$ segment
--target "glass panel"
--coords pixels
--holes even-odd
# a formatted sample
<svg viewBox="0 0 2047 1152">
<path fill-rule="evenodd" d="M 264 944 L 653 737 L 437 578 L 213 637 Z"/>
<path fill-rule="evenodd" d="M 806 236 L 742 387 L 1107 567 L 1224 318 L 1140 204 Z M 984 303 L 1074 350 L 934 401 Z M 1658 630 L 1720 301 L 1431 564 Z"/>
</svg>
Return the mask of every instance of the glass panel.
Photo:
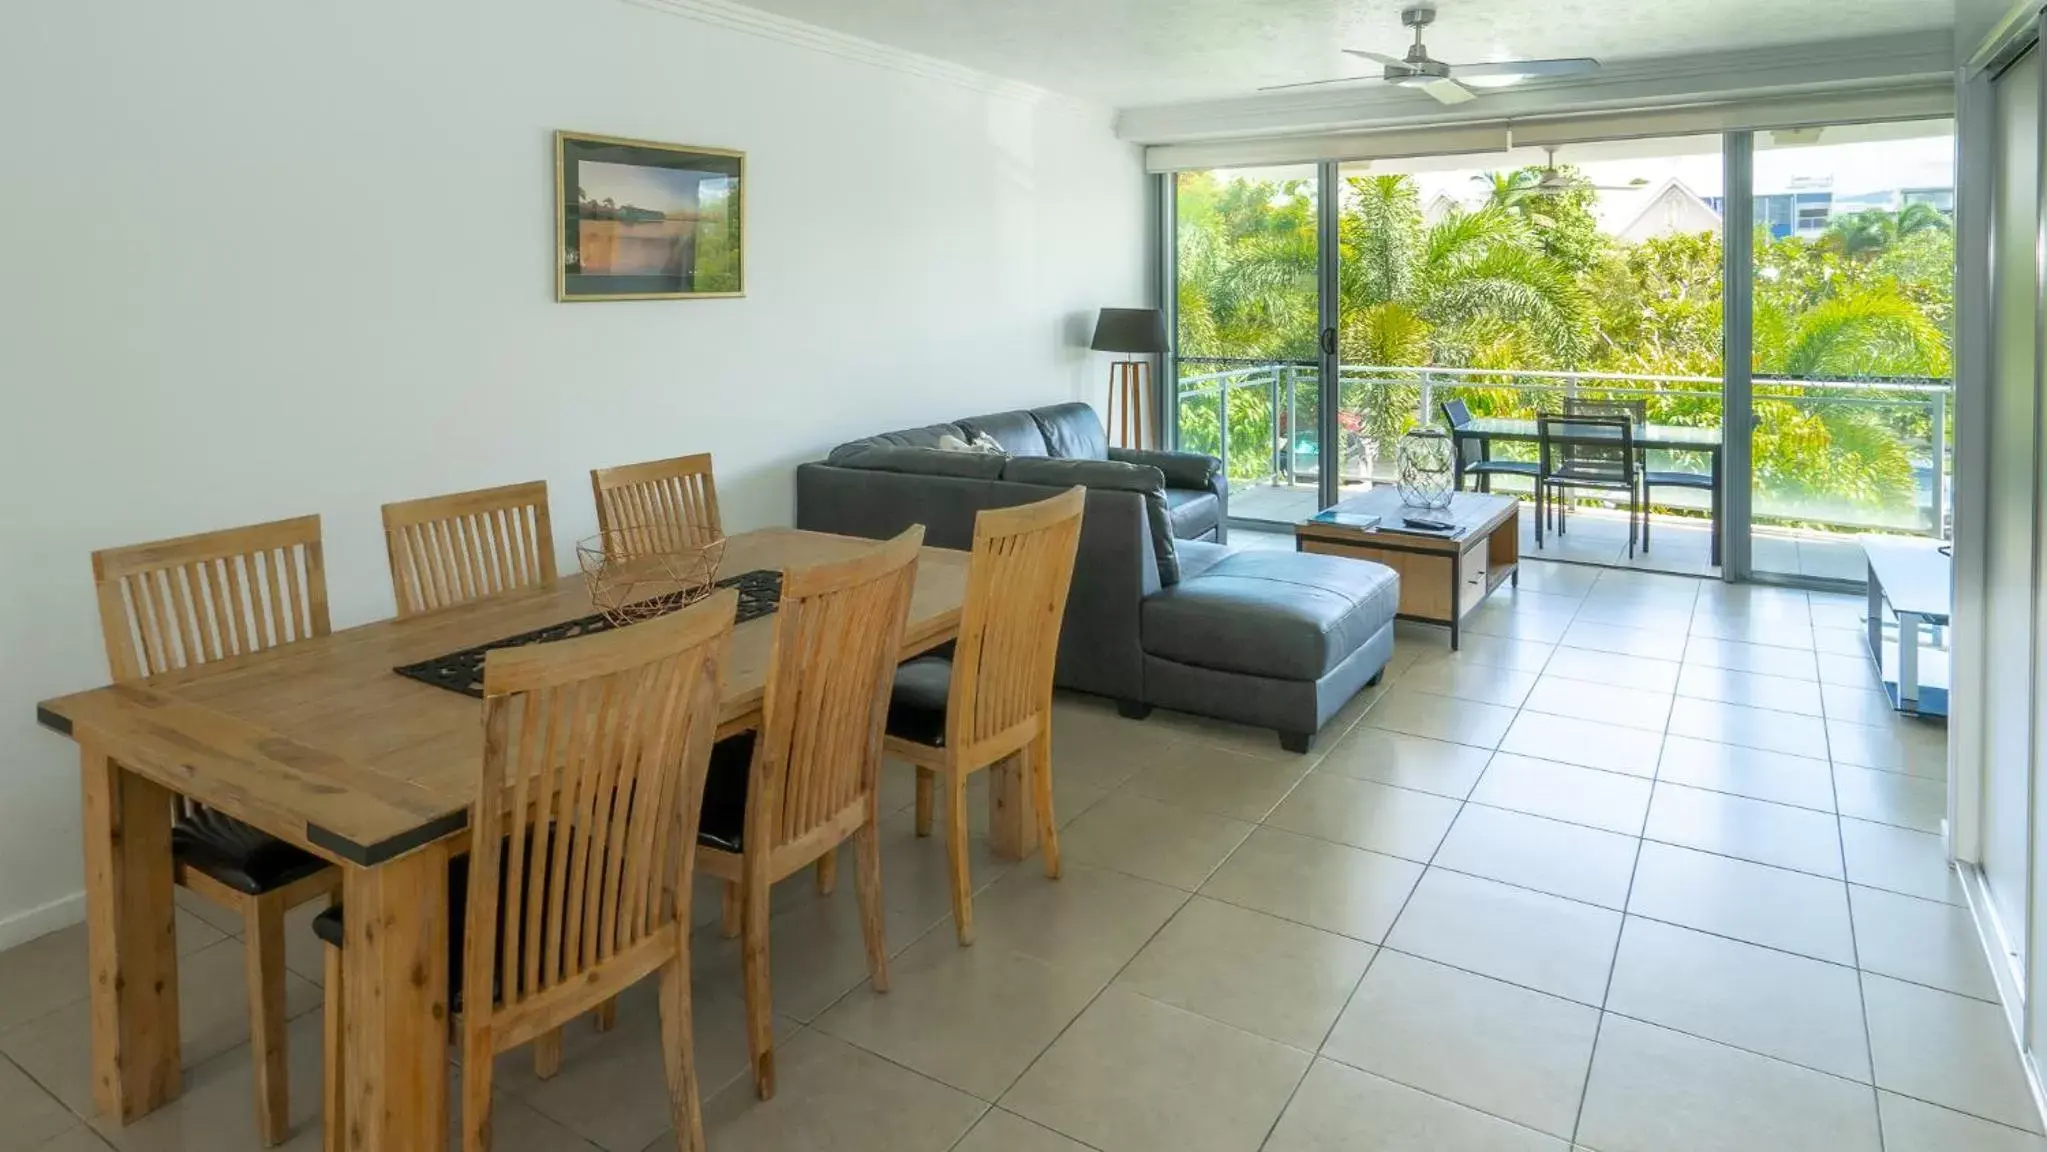
<svg viewBox="0 0 2047 1152">
<path fill-rule="evenodd" d="M 1450 401 L 1501 438 L 1466 438 L 1460 451 L 1475 470 L 1466 483 L 1501 492 L 1533 493 L 1536 416 L 1587 404 L 1618 405 L 1666 441 L 1713 441 L 1720 425 L 1721 391 L 1719 196 L 1722 175 L 1719 136 L 1583 143 L 1558 149 L 1347 165 L 1341 170 L 1341 483 L 1348 488 L 1392 479 L 1398 438 L 1421 422 L 1444 426 Z M 1710 530 L 1711 492 L 1679 484 L 1650 493 L 1661 519 L 1630 555 L 1626 494 L 1588 489 L 1560 493 L 1573 501 L 1565 534 L 1545 533 L 1541 554 L 1564 559 L 1695 572 L 1715 572 Z M 1648 452 L 1648 467 L 1706 474 L 1713 454 L 1696 450 Z M 1531 510 L 1524 508 L 1524 553 L 1536 549 Z"/>
<path fill-rule="evenodd" d="M 1180 448 L 1221 456 L 1231 481 L 1230 514 L 1235 518 L 1287 522 L 1305 517 L 1317 508 L 1318 306 L 1317 171 L 1313 165 L 1278 168 L 1195 171 L 1175 175 L 1178 379 L 1176 392 Z"/>
<path fill-rule="evenodd" d="M 1870 531 L 1945 536 L 1948 523 L 1952 373 L 1954 135 L 1952 120 L 1756 132 L 1753 352 L 1754 444 L 1752 567 L 1758 573 L 1805 579 L 1863 580 L 1866 569 L 1854 535 Z"/>
</svg>

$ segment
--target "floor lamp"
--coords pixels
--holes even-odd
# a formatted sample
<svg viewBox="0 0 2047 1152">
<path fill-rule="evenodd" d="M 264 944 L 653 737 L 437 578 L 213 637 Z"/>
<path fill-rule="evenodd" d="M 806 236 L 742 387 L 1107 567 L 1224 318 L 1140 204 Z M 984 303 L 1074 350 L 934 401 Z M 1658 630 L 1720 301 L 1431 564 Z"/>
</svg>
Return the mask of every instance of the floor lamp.
<svg viewBox="0 0 2047 1152">
<path fill-rule="evenodd" d="M 1102 308 L 1091 344 L 1092 350 L 1124 353 L 1126 357 L 1111 363 L 1109 392 L 1105 418 L 1114 436 L 1113 445 L 1126 448 L 1145 448 L 1155 421 L 1150 361 L 1134 357 L 1164 354 L 1166 350 L 1166 334 L 1162 313 L 1156 309 L 1128 308 Z"/>
</svg>

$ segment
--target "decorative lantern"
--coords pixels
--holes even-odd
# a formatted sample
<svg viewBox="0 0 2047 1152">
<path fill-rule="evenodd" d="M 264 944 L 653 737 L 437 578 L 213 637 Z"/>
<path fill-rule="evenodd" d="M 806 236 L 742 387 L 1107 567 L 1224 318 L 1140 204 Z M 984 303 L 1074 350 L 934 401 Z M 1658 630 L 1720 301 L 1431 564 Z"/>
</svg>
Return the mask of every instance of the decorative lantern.
<svg viewBox="0 0 2047 1152">
<path fill-rule="evenodd" d="M 1397 490 L 1404 506 L 1428 509 L 1443 509 L 1451 504 L 1454 485 L 1455 456 L 1451 438 L 1441 431 L 1431 428 L 1419 428 L 1405 434 L 1397 445 Z"/>
</svg>

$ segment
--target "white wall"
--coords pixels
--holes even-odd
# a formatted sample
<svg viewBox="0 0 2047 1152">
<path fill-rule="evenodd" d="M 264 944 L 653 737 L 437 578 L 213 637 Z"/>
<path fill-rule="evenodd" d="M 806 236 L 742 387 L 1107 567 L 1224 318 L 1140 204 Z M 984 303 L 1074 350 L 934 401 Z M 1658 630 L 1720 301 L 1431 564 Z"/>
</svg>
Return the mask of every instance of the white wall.
<svg viewBox="0 0 2047 1152">
<path fill-rule="evenodd" d="M 1136 148 L 1113 139 L 1108 111 L 871 61 L 886 55 L 816 36 L 830 52 L 617 0 L 365 0 L 320 4 L 259 0 L 82 1 L 15 6 L 0 41 L 0 192 L 7 261 L 0 283 L 0 819 L 0 946 L 80 915 L 74 749 L 31 723 L 34 701 L 106 680 L 88 578 L 90 549 L 312 511 L 323 515 L 336 627 L 391 614 L 377 506 L 392 499 L 534 478 L 550 482 L 559 547 L 594 530 L 588 468 L 708 449 L 716 454 L 725 521 L 734 529 L 792 522 L 794 465 L 858 434 L 1012 406 L 1097 396 L 1105 369 L 1083 350 L 1094 308 L 1147 301 L 1145 189 Z M 552 298 L 552 152 L 557 127 L 748 151 L 748 298 L 729 301 L 556 304 Z"/>
</svg>

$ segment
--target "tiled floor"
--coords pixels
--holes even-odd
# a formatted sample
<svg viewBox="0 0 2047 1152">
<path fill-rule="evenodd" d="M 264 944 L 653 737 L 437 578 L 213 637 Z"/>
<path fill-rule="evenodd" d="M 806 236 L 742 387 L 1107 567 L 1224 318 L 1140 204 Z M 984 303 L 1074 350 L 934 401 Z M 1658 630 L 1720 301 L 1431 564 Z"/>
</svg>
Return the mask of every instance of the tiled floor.
<svg viewBox="0 0 2047 1152">
<path fill-rule="evenodd" d="M 1452 657 L 1439 630 L 1404 627 L 1393 674 L 1345 710 L 1307 758 L 1282 753 L 1271 735 L 1164 714 L 1129 723 L 1097 701 L 1061 700 L 1056 741 L 1065 879 L 974 853 L 980 943 L 964 951 L 951 938 L 939 845 L 910 834 L 908 772 L 892 767 L 884 864 L 894 991 L 867 989 L 850 883 L 824 899 L 800 876 L 777 890 L 773 938 L 781 1094 L 762 1105 L 745 1082 L 736 946 L 705 930 L 697 940 L 699 1049 L 713 1150 L 940 1152 L 1589 1149 L 1594 1152 L 2047 1150 L 1980 953 L 1940 851 L 1944 730 L 1891 718 L 1852 651 L 1858 604 L 1849 599 L 1535 562 L 1474 619 L 1463 652 Z M 181 1101 L 127 1130 L 90 1119 L 82 933 L 69 929 L 0 957 L 0 1151 L 253 1149 L 239 946 L 217 914 L 179 918 L 188 1080 Z M 502 1148 L 631 1151 L 670 1146 L 651 998 L 633 994 L 613 1034 L 573 1029 L 561 1075 L 538 1083 L 521 1052 L 502 1060 L 496 1127 Z M 293 1149 L 318 1144 L 318 955 L 301 922 L 293 927 Z"/>
</svg>

